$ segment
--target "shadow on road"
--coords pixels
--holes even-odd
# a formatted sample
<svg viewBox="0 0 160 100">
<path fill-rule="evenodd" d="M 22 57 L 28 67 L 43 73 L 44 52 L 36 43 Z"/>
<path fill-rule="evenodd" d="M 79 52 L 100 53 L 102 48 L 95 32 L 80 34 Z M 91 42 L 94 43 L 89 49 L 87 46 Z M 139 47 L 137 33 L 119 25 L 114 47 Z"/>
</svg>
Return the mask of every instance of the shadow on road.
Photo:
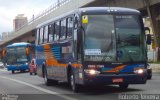
<svg viewBox="0 0 160 100">
<path fill-rule="evenodd" d="M 94 87 L 83 87 L 84 89 L 82 91 L 83 94 L 90 95 L 97 95 L 108 94 L 119 93 L 126 92 L 130 92 L 137 91 L 137 92 L 142 90 L 138 89 L 134 89 L 130 88 L 123 90 L 121 90 L 118 86 L 114 85 L 108 85 L 106 86 L 102 86 L 96 87 L 98 86 Z"/>
<path fill-rule="evenodd" d="M 11 73 L 13 72 L 9 73 L 12 75 L 21 74 L 28 73 L 30 71 L 15 71 L 15 73 Z"/>
<path fill-rule="evenodd" d="M 117 85 L 108 85 L 106 86 L 92 86 L 88 87 L 90 86 L 85 86 L 81 87 L 81 91 L 77 94 L 90 95 L 97 95 L 108 94 L 119 93 L 128 92 L 126 93 L 131 92 L 135 92 L 144 91 L 140 89 L 136 89 L 130 88 L 128 86 L 128 89 L 122 90 L 117 86 L 119 85 L 115 86 Z M 59 83 L 58 85 L 52 86 L 50 86 L 56 88 L 67 91 L 72 93 L 71 87 L 66 83 Z"/>
</svg>

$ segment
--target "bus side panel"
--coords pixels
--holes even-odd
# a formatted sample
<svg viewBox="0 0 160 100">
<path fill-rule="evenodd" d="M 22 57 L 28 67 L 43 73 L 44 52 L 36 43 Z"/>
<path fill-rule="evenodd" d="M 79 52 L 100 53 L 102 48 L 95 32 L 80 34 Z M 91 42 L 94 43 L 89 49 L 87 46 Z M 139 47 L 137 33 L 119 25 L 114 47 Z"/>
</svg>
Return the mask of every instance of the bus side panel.
<svg viewBox="0 0 160 100">
<path fill-rule="evenodd" d="M 37 70 L 37 74 L 42 77 L 42 68 L 43 62 L 45 62 L 44 50 L 43 46 L 38 45 L 38 47 L 37 45 L 35 49 L 36 51 L 35 50 L 36 58 Z"/>
<path fill-rule="evenodd" d="M 72 40 L 64 40 L 66 41 L 61 41 L 57 43 L 51 44 L 50 45 L 50 51 L 47 53 L 46 53 L 47 58 L 49 58 L 47 61 L 47 65 L 50 66 L 51 66 L 53 67 L 48 70 L 50 70 L 50 74 L 53 75 L 51 76 L 58 80 L 65 81 L 69 80 L 67 79 L 68 77 L 67 78 L 68 74 L 67 76 L 67 70 L 69 63 L 74 63 L 73 52 L 73 45 Z M 49 52 L 50 52 L 50 53 L 51 55 L 49 56 L 47 55 Z M 52 54 L 53 56 L 51 57 Z M 46 49 L 47 50 L 47 46 Z"/>
<path fill-rule="evenodd" d="M 39 76 L 42 76 L 42 65 L 44 61 L 45 63 L 45 65 L 47 69 L 48 78 L 53 79 L 64 81 L 67 81 L 67 69 L 69 62 L 74 63 L 74 60 L 72 54 L 73 56 L 72 52 L 73 54 L 72 46 L 72 42 L 70 41 L 65 41 L 67 42 L 63 42 L 48 44 L 46 44 L 42 46 L 37 46 L 36 49 L 37 65 L 37 72 Z"/>
<path fill-rule="evenodd" d="M 66 43 L 53 43 L 55 44 L 46 45 L 44 46 L 45 50 L 46 61 L 46 65 L 49 66 L 48 69 L 49 74 L 50 78 L 54 78 L 54 79 L 63 81 L 67 81 L 67 68 L 68 64 L 65 59 L 64 57 L 65 55 L 63 53 L 63 49 L 69 45 Z"/>
</svg>

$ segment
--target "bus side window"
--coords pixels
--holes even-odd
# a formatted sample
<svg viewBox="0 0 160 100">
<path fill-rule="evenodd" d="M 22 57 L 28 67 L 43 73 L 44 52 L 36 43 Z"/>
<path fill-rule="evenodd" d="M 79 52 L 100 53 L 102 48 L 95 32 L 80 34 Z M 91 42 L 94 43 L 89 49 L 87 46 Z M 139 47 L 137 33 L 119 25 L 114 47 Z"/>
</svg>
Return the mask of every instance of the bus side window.
<svg viewBox="0 0 160 100">
<path fill-rule="evenodd" d="M 51 29 L 53 36 L 53 42 L 55 39 L 55 30 L 56 32 L 55 27 L 55 23 L 54 23 L 51 25 L 52 29 Z"/>
<path fill-rule="evenodd" d="M 44 27 L 44 43 L 47 43 L 48 41 L 48 25 Z"/>
<path fill-rule="evenodd" d="M 40 28 L 40 38 L 38 39 L 40 39 L 39 43 L 42 44 L 43 42 L 43 38 L 44 34 L 43 36 L 44 30 L 43 32 L 43 28 L 44 27 Z"/>
<path fill-rule="evenodd" d="M 52 25 L 49 25 L 48 28 L 48 41 L 51 42 L 53 41 L 53 32 Z"/>
<path fill-rule="evenodd" d="M 60 32 L 59 33 L 60 27 L 60 22 L 58 20 L 55 24 L 55 31 L 54 38 L 55 42 L 57 40 L 59 40 L 59 36 Z"/>
<path fill-rule="evenodd" d="M 72 32 L 73 28 L 73 21 L 72 17 L 68 18 L 67 20 L 68 24 L 67 22 L 67 38 L 71 38 L 72 37 L 72 33 L 73 31 Z"/>
<path fill-rule="evenodd" d="M 66 32 L 66 19 L 65 19 L 61 21 L 61 31 L 60 40 L 66 39 L 65 38 L 66 34 L 65 36 Z"/>
<path fill-rule="evenodd" d="M 40 35 L 39 37 L 40 33 L 40 29 L 37 29 L 36 38 L 36 44 L 39 44 L 40 38 L 39 39 Z"/>
</svg>

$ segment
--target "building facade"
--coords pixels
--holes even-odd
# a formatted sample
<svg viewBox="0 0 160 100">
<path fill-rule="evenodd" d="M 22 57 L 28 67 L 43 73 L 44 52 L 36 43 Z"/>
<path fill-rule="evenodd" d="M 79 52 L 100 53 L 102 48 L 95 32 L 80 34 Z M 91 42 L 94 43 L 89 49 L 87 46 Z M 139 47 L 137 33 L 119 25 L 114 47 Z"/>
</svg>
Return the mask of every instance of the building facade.
<svg viewBox="0 0 160 100">
<path fill-rule="evenodd" d="M 18 14 L 13 21 L 13 27 L 14 31 L 19 30 L 21 28 L 28 22 L 27 17 L 24 16 L 24 14 Z"/>
</svg>

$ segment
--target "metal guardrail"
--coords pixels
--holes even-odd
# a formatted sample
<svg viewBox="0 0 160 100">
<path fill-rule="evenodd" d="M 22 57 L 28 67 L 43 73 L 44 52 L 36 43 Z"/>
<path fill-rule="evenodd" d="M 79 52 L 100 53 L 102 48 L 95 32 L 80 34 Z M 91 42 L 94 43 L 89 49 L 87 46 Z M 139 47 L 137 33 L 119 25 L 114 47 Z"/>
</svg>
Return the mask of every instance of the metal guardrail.
<svg viewBox="0 0 160 100">
<path fill-rule="evenodd" d="M 57 9 L 61 6 L 62 6 L 70 1 L 71 0 L 58 0 L 58 2 L 52 5 L 51 6 L 40 13 L 34 18 L 33 18 L 27 23 L 29 24 L 35 21 L 36 20 L 37 20 L 49 14 L 53 11 Z"/>
<path fill-rule="evenodd" d="M 58 0 L 58 1 L 43 11 L 37 15 L 36 16 L 32 16 L 31 20 L 30 18 L 29 21 L 22 26 L 18 29 L 14 31 L 10 32 L 12 33 L 10 34 L 5 38 L 1 40 L 3 41 L 0 42 L 0 45 L 4 44 L 6 42 L 15 38 L 21 34 L 15 34 L 17 32 L 30 25 L 31 25 L 36 21 L 42 18 L 43 17 L 47 16 L 47 15 L 56 10 L 60 7 L 71 1 L 72 0 Z M 22 34 L 24 33 L 20 33 Z"/>
</svg>

